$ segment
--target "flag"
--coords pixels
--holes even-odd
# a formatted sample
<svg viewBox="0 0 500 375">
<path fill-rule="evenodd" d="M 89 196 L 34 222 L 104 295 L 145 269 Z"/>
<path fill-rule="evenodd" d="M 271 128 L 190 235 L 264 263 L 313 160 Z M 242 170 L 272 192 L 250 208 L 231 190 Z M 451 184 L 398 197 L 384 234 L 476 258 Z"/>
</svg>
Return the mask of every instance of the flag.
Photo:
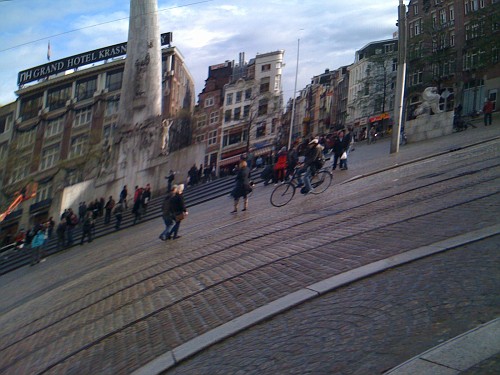
<svg viewBox="0 0 500 375">
<path fill-rule="evenodd" d="M 50 61 L 51 53 L 50 40 L 48 43 L 47 56 L 47 60 Z"/>
</svg>

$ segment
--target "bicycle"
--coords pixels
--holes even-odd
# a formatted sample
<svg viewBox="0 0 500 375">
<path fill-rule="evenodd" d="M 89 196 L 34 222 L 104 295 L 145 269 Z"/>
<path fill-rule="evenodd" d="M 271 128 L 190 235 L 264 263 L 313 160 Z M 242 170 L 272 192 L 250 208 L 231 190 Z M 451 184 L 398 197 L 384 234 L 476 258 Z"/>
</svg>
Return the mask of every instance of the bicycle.
<svg viewBox="0 0 500 375">
<path fill-rule="evenodd" d="M 299 185 L 297 181 L 299 167 L 296 167 L 290 180 L 283 183 L 275 187 L 270 197 L 270 203 L 276 207 L 281 207 L 289 203 L 294 196 L 297 188 L 302 188 L 302 185 Z M 323 168 L 312 175 L 311 180 L 311 185 L 313 189 L 309 192 L 315 195 L 323 193 L 331 184 L 332 180 L 332 176 L 331 172 Z"/>
</svg>

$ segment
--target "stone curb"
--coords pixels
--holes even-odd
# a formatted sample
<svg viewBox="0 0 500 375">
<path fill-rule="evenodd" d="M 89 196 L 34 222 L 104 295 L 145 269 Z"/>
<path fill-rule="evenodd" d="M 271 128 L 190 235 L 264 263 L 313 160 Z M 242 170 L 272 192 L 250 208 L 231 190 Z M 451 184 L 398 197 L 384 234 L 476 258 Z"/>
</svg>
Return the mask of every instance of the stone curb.
<svg viewBox="0 0 500 375">
<path fill-rule="evenodd" d="M 268 319 L 293 307 L 341 287 L 359 280 L 395 267 L 469 243 L 484 239 L 500 233 L 500 224 L 498 224 L 441 241 L 380 260 L 321 281 L 278 299 L 268 304 L 243 315 L 209 331 L 161 355 L 132 373 L 134 375 L 145 375 L 158 374 L 171 368 L 177 364 L 212 345 L 236 334 L 250 327 Z"/>
<path fill-rule="evenodd" d="M 500 352 L 500 317 L 482 325 L 447 341 L 435 347 L 384 373 L 386 375 L 404 375 L 425 374 L 448 375 L 458 374 L 487 359 L 495 355 Z"/>
</svg>

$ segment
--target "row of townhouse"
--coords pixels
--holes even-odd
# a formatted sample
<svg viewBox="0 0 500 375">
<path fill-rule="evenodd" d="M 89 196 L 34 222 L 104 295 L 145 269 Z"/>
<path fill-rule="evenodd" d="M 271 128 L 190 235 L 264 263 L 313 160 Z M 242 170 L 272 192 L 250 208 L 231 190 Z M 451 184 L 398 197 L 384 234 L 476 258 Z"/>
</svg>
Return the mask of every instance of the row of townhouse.
<svg viewBox="0 0 500 375">
<path fill-rule="evenodd" d="M 422 92 L 428 87 L 436 87 L 441 95 L 440 110 L 451 111 L 460 104 L 465 114 L 481 111 L 484 101 L 488 98 L 493 102 L 495 110 L 500 82 L 499 52 L 500 48 L 500 0 L 410 0 L 408 8 L 406 25 L 407 41 L 407 64 L 404 111 L 406 120 L 414 118 L 414 111 L 422 102 Z M 398 64 L 398 40 L 396 32 L 393 39 L 374 41 L 356 51 L 353 64 L 312 77 L 311 83 L 299 92 L 295 100 L 292 138 L 321 134 L 337 129 L 348 127 L 358 133 L 373 126 L 383 132 L 392 126 Z M 282 122 L 284 131 L 291 126 L 293 98 L 287 103 Z"/>
<path fill-rule="evenodd" d="M 199 95 L 198 105 L 196 109 L 193 130 L 193 137 L 197 142 L 206 142 L 205 165 L 211 165 L 218 169 L 225 168 L 231 169 L 239 160 L 241 154 L 250 153 L 255 157 L 271 153 L 278 146 L 282 111 L 282 87 L 283 49 L 273 52 L 258 54 L 247 63 L 244 53 L 240 53 L 238 64 L 231 60 L 209 67 L 208 77 L 205 82 L 205 87 Z"/>
</svg>

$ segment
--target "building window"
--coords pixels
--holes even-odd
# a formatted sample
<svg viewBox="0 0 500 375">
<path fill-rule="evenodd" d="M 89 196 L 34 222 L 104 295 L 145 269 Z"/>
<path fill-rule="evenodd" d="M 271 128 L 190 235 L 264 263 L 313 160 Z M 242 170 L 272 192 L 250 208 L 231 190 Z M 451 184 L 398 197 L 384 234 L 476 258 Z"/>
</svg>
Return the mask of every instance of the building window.
<svg viewBox="0 0 500 375">
<path fill-rule="evenodd" d="M 10 182 L 13 183 L 21 180 L 29 175 L 28 170 L 29 172 L 29 163 L 25 163 L 27 164 L 22 164 L 15 167 L 12 171 L 10 179 Z"/>
<path fill-rule="evenodd" d="M 210 107 L 214 105 L 214 98 L 212 97 L 207 97 L 205 100 L 204 108 L 205 106 L 205 108 Z"/>
<path fill-rule="evenodd" d="M 485 2 L 484 0 L 480 0 L 479 2 L 479 6 L 482 10 L 485 6 Z"/>
<path fill-rule="evenodd" d="M 40 170 L 42 171 L 48 169 L 52 167 L 56 164 L 59 159 L 60 149 L 59 150 L 59 145 L 55 145 L 42 151 L 40 166 Z"/>
<path fill-rule="evenodd" d="M 224 121 L 227 122 L 231 121 L 231 110 L 226 110 L 225 112 Z"/>
<path fill-rule="evenodd" d="M 271 64 L 263 64 L 261 68 L 262 73 L 263 72 L 270 71 L 271 67 Z"/>
<path fill-rule="evenodd" d="M 245 100 L 250 100 L 252 95 L 252 88 L 248 88 L 250 89 L 245 90 Z"/>
<path fill-rule="evenodd" d="M 451 31 L 449 35 L 449 43 L 451 47 L 454 47 L 455 45 L 455 32 L 453 31 Z"/>
<path fill-rule="evenodd" d="M 6 133 L 10 131 L 12 129 L 13 119 L 13 118 L 12 114 L 8 114 L 6 115 L 0 116 L 0 134 Z"/>
<path fill-rule="evenodd" d="M 79 127 L 83 126 L 88 125 L 91 123 L 92 119 L 92 107 L 90 106 L 76 111 L 75 114 L 74 122 L 73 123 L 73 127 Z"/>
<path fill-rule="evenodd" d="M 59 109 L 65 106 L 67 101 L 71 98 L 71 85 L 65 85 L 67 86 L 59 87 L 55 88 L 48 91 L 47 100 L 47 107 L 51 110 Z"/>
<path fill-rule="evenodd" d="M 68 186 L 73 185 L 78 183 L 82 181 L 80 174 L 77 170 L 72 170 L 67 172 L 66 181 Z"/>
<path fill-rule="evenodd" d="M 215 131 L 210 131 L 208 134 L 208 145 L 216 144 L 217 142 L 217 130 L 213 130 Z"/>
<path fill-rule="evenodd" d="M 276 75 L 275 77 L 275 81 L 274 90 L 276 91 L 280 91 L 281 89 L 281 75 Z"/>
<path fill-rule="evenodd" d="M 449 19 L 450 21 L 454 21 L 455 19 L 454 11 L 454 7 L 452 4 L 449 8 Z"/>
<path fill-rule="evenodd" d="M 106 76 L 106 87 L 108 90 L 108 92 L 117 91 L 115 90 L 120 90 L 122 86 L 123 74 L 123 70 L 115 70 L 117 71 L 108 72 Z"/>
<path fill-rule="evenodd" d="M 119 100 L 110 100 L 106 102 L 105 115 L 105 117 L 110 117 L 114 115 L 118 114 L 119 106 Z"/>
<path fill-rule="evenodd" d="M 206 126 L 206 114 L 203 114 L 198 117 L 198 121 L 197 122 L 198 128 L 204 128 L 202 127 Z"/>
<path fill-rule="evenodd" d="M 259 116 L 266 115 L 268 112 L 268 103 L 267 99 L 263 99 L 259 100 L 258 114 Z"/>
<path fill-rule="evenodd" d="M 437 14 L 436 12 L 432 12 L 431 17 L 432 15 L 432 22 L 433 28 L 436 28 L 438 24 L 437 21 Z"/>
<path fill-rule="evenodd" d="M 244 106 L 243 114 L 243 118 L 245 118 L 245 119 L 249 117 L 250 109 L 250 105 L 245 105 L 247 106 Z"/>
<path fill-rule="evenodd" d="M 442 25 L 446 24 L 446 11 L 445 9 L 441 9 L 440 12 L 440 24 Z"/>
<path fill-rule="evenodd" d="M 64 126 L 65 116 L 62 116 L 58 118 L 53 120 L 48 121 L 44 134 L 44 137 L 47 138 L 60 134 L 63 130 Z"/>
<path fill-rule="evenodd" d="M 77 81 L 76 86 L 76 97 L 78 101 L 84 100 L 85 99 L 92 98 L 97 88 L 97 77 L 93 77 L 83 80 Z"/>
<path fill-rule="evenodd" d="M 263 77 L 260 82 L 260 91 L 261 95 L 263 93 L 269 92 L 270 84 L 270 77 Z"/>
<path fill-rule="evenodd" d="M 413 6 L 413 10 L 414 16 L 417 16 L 418 14 L 418 4 L 416 4 Z"/>
<path fill-rule="evenodd" d="M 235 103 L 240 103 L 242 100 L 242 96 L 243 92 L 241 91 L 237 92 L 236 91 Z"/>
<path fill-rule="evenodd" d="M 205 137 L 204 138 L 204 134 L 200 135 L 199 134 L 196 138 L 196 142 L 199 143 L 203 142 Z"/>
<path fill-rule="evenodd" d="M 233 103 L 233 93 L 228 93 L 226 96 L 226 105 L 232 105 Z"/>
<path fill-rule="evenodd" d="M 23 121 L 36 117 L 42 108 L 43 94 L 39 94 L 21 100 L 20 114 Z"/>
<path fill-rule="evenodd" d="M 217 124 L 219 120 L 219 111 L 215 111 L 210 113 L 210 117 L 209 121 L 210 125 Z"/>
<path fill-rule="evenodd" d="M 234 120 L 240 120 L 241 114 L 241 107 L 239 107 L 234 109 Z"/>
<path fill-rule="evenodd" d="M 422 71 L 418 71 L 410 74 L 409 78 L 409 82 L 410 86 L 414 86 L 423 83 L 423 73 Z"/>
<path fill-rule="evenodd" d="M 397 71 L 398 63 L 398 62 L 397 58 L 393 58 L 395 59 L 392 59 L 392 72 L 393 72 Z"/>
<path fill-rule="evenodd" d="M 52 198 L 52 183 L 48 183 L 48 184 L 39 185 L 37 189 L 36 195 L 34 201 L 34 203 L 36 203 Z"/>
<path fill-rule="evenodd" d="M 260 138 L 265 136 L 266 134 L 266 123 L 265 121 L 257 124 L 256 129 L 256 138 Z"/>
<path fill-rule="evenodd" d="M 71 141 L 70 149 L 69 158 L 72 158 L 80 156 L 84 154 L 86 150 L 87 142 L 87 136 L 80 136 L 78 137 L 74 137 Z"/>
<path fill-rule="evenodd" d="M 36 128 L 32 130 L 20 133 L 17 139 L 18 141 L 17 146 L 18 150 L 19 148 L 23 148 L 33 144 L 35 140 L 36 136 Z"/>
</svg>

